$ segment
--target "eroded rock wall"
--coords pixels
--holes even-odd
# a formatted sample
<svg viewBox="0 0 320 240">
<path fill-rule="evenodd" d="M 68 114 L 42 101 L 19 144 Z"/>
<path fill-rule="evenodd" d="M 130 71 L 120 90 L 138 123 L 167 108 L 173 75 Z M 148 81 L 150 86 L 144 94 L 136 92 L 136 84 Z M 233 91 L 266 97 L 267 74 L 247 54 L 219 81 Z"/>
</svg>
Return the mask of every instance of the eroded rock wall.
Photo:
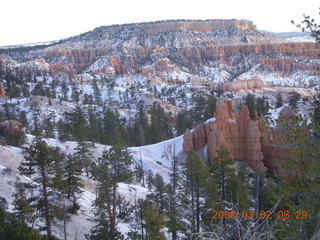
<svg viewBox="0 0 320 240">
<path fill-rule="evenodd" d="M 276 128 L 268 129 L 262 126 L 256 121 L 250 119 L 249 111 L 246 105 L 242 105 L 239 113 L 234 112 L 231 101 L 216 104 L 215 120 L 208 123 L 199 125 L 191 131 L 187 129 L 184 135 L 183 149 L 186 153 L 190 151 L 196 151 L 207 145 L 209 156 L 209 164 L 213 158 L 217 156 L 217 150 L 222 146 L 226 148 L 235 160 L 242 161 L 246 163 L 254 169 L 258 168 L 261 170 L 271 169 L 269 170 L 278 170 L 278 167 L 286 161 L 290 160 L 290 146 L 285 144 L 279 137 L 283 134 L 283 130 L 280 125 Z M 287 107 L 280 113 L 280 118 L 291 118 L 295 117 L 293 111 Z M 283 176 L 289 175 L 286 171 L 280 170 L 278 173 Z"/>
</svg>

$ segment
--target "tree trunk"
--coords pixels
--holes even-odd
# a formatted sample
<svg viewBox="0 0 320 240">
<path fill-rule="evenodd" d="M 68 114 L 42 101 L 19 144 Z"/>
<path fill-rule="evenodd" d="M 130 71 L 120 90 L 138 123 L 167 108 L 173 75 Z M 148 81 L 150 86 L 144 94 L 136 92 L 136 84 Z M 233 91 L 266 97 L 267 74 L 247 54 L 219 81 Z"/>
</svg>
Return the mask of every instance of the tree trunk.
<svg viewBox="0 0 320 240">
<path fill-rule="evenodd" d="M 224 202 L 226 200 L 225 191 L 225 178 L 224 174 L 225 176 L 224 167 L 224 161 L 222 158 L 221 165 L 221 172 L 222 170 L 221 175 L 221 183 L 222 187 L 221 185 L 222 191 L 222 198 Z"/>
<path fill-rule="evenodd" d="M 105 190 L 107 205 L 107 210 L 109 218 L 110 229 L 109 229 L 111 233 L 111 224 L 112 214 L 111 205 L 111 201 L 110 197 L 109 188 L 107 187 L 106 186 Z"/>
<path fill-rule="evenodd" d="M 50 239 L 52 235 L 51 230 L 51 225 L 49 209 L 48 197 L 47 190 L 47 183 L 46 174 L 44 169 L 41 169 L 42 181 L 43 201 L 44 207 L 44 211 L 46 227 L 47 234 L 49 239 Z"/>
<path fill-rule="evenodd" d="M 193 183 L 191 183 L 191 204 L 192 216 L 191 223 L 192 233 L 194 233 L 195 228 L 195 224 L 194 219 L 195 221 L 194 205 L 194 191 L 193 187 L 194 189 Z"/>
<path fill-rule="evenodd" d="M 256 169 L 255 190 L 255 201 L 254 205 L 255 215 L 257 218 L 259 211 L 259 201 L 260 195 L 259 197 L 260 193 L 260 169 L 258 168 Z"/>
<path fill-rule="evenodd" d="M 199 187 L 197 187 L 196 192 L 196 232 L 199 232 L 200 230 L 200 196 Z"/>
<path fill-rule="evenodd" d="M 112 190 L 112 216 L 110 220 L 110 231 L 113 237 L 114 235 L 115 237 L 116 229 L 116 192 L 117 194 L 116 189 L 116 184 L 114 184 Z"/>
</svg>

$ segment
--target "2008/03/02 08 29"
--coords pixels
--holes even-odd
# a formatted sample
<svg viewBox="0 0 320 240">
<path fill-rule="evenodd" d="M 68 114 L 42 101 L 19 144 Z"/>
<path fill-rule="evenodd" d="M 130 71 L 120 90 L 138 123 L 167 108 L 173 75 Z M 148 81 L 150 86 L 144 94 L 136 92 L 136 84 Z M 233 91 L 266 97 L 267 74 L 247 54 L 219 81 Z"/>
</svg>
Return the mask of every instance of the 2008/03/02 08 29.
<svg viewBox="0 0 320 240">
<path fill-rule="evenodd" d="M 276 219 L 293 219 L 302 220 L 308 218 L 308 212 L 304 210 L 300 210 L 292 212 L 292 211 L 285 210 L 271 211 L 270 210 L 266 211 L 258 211 L 256 215 L 253 210 L 244 210 L 240 212 L 238 212 L 234 210 L 224 210 L 216 211 L 218 210 L 214 210 L 210 212 L 212 213 L 211 219 Z"/>
</svg>

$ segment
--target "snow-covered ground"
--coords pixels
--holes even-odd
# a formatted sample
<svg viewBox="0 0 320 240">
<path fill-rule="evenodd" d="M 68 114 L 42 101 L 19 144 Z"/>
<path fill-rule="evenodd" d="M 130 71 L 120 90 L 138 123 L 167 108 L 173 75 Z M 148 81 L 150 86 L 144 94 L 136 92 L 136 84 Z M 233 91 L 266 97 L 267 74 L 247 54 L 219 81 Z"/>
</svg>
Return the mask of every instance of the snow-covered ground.
<svg viewBox="0 0 320 240">
<path fill-rule="evenodd" d="M 183 135 L 175 138 L 155 144 L 139 147 L 130 147 L 133 159 L 136 163 L 140 164 L 142 158 L 142 164 L 145 171 L 150 171 L 154 174 L 158 173 L 162 175 L 165 181 L 168 182 L 174 152 L 178 159 L 182 154 Z M 19 148 L 8 146 L 0 146 L 0 195 L 8 204 L 8 209 L 12 210 L 13 194 L 15 190 L 15 184 L 17 181 L 28 182 L 30 179 L 20 175 L 18 169 L 19 165 L 23 159 L 23 150 Z M 80 209 L 77 215 L 70 215 L 70 220 L 67 227 L 68 236 L 72 239 L 84 239 L 84 234 L 89 232 L 93 224 L 89 219 L 93 217 L 92 209 L 92 205 L 95 199 L 95 182 L 85 176 L 82 176 L 84 185 L 82 194 L 79 200 Z M 144 199 L 149 192 L 149 190 L 139 185 L 120 183 L 118 185 L 118 193 L 127 201 L 133 204 L 139 199 Z M 56 139 L 44 139 L 48 144 L 55 147 L 59 147 L 64 153 L 73 153 L 77 145 L 76 142 L 67 141 L 63 142 Z M 95 144 L 93 151 L 96 158 L 100 157 L 105 149 L 111 148 L 110 146 Z M 129 223 L 119 221 L 119 230 L 124 234 L 128 233 Z M 34 136 L 28 134 L 26 143 L 31 143 Z M 54 229 L 55 233 L 61 232 L 56 226 Z"/>
</svg>

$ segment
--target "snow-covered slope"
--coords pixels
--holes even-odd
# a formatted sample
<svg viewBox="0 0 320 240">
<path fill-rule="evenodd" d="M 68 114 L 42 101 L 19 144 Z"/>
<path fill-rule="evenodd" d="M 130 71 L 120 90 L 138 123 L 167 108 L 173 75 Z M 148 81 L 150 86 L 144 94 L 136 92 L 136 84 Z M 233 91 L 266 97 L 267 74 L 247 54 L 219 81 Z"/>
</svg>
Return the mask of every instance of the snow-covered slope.
<svg viewBox="0 0 320 240">
<path fill-rule="evenodd" d="M 150 171 L 154 174 L 158 173 L 162 175 L 165 181 L 169 182 L 169 174 L 174 152 L 178 159 L 183 159 L 182 147 L 183 139 L 183 135 L 179 137 L 155 144 L 139 147 L 130 147 L 133 158 L 136 163 L 140 164 L 142 158 L 142 164 L 145 171 Z M 13 198 L 12 195 L 15 190 L 15 182 L 28 182 L 30 179 L 20 175 L 18 169 L 19 165 L 23 159 L 23 150 L 19 148 L 8 146 L 0 146 L 0 196 L 7 202 L 9 211 L 12 207 Z M 88 220 L 93 217 L 92 209 L 92 205 L 95 199 L 95 182 L 85 176 L 81 176 L 84 184 L 83 191 L 79 200 L 80 209 L 77 215 L 70 214 L 70 220 L 67 227 L 68 236 L 72 239 L 84 239 L 84 234 L 88 233 L 94 224 Z M 125 200 L 133 204 L 139 199 L 144 199 L 149 192 L 149 190 L 139 185 L 120 183 L 118 186 L 118 192 Z M 48 144 L 55 147 L 59 147 L 64 153 L 73 153 L 76 146 L 76 142 L 61 142 L 55 139 L 44 139 Z M 104 151 L 111 146 L 96 144 L 92 149 L 96 158 L 100 157 Z M 119 229 L 124 235 L 128 231 L 130 223 L 121 221 L 119 223 Z M 34 137 L 31 135 L 27 135 L 27 142 L 31 143 Z M 62 233 L 56 226 L 53 232 Z"/>
</svg>

